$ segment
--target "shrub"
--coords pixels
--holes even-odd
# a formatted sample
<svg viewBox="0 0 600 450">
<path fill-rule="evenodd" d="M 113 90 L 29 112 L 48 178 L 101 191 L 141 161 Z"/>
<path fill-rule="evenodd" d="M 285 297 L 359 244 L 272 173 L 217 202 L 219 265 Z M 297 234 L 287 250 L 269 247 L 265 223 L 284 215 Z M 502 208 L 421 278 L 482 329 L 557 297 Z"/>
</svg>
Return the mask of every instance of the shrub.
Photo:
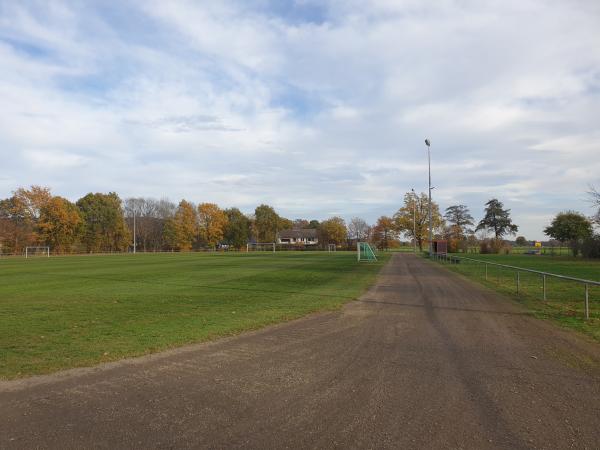
<svg viewBox="0 0 600 450">
<path fill-rule="evenodd" d="M 583 257 L 588 258 L 600 258 L 600 236 L 596 236 L 585 239 L 578 247 Z"/>
<path fill-rule="evenodd" d="M 499 239 L 490 239 L 486 240 L 482 240 L 480 243 L 480 253 L 485 254 L 510 254 L 512 250 L 512 246 L 503 241 Z"/>
</svg>

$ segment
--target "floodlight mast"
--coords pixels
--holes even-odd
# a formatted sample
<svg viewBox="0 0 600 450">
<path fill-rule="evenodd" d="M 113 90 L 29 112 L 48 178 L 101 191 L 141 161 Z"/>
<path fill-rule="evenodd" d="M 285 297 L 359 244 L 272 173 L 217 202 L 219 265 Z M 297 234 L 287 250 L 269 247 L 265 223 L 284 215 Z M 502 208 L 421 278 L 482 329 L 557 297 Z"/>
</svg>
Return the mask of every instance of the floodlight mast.
<svg viewBox="0 0 600 450">
<path fill-rule="evenodd" d="M 416 255 L 417 251 L 417 247 L 416 228 L 416 194 L 413 187 L 412 187 L 411 192 L 412 190 L 413 200 L 413 236 L 414 252 Z"/>
<path fill-rule="evenodd" d="M 135 203 L 135 199 L 132 199 L 133 213 L 133 253 L 136 254 L 136 243 L 137 245 L 136 238 L 136 218 Z"/>
<path fill-rule="evenodd" d="M 425 143 L 427 147 L 428 155 L 428 166 L 429 202 L 428 214 L 429 226 L 429 256 L 431 257 L 433 252 L 432 233 L 432 195 L 431 190 L 432 192 L 431 181 L 431 167 L 430 144 L 430 140 L 425 138 Z"/>
</svg>

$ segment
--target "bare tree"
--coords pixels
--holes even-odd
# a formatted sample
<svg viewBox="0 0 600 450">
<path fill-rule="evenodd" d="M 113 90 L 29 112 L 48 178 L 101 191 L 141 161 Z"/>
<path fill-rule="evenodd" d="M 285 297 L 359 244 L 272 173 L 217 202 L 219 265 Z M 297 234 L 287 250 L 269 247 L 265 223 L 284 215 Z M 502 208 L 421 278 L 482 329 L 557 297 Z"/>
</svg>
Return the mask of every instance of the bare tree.
<svg viewBox="0 0 600 450">
<path fill-rule="evenodd" d="M 353 217 L 348 225 L 348 234 L 350 239 L 354 239 L 358 241 L 365 241 L 369 238 L 370 234 L 370 227 L 364 219 L 357 217 Z"/>
</svg>

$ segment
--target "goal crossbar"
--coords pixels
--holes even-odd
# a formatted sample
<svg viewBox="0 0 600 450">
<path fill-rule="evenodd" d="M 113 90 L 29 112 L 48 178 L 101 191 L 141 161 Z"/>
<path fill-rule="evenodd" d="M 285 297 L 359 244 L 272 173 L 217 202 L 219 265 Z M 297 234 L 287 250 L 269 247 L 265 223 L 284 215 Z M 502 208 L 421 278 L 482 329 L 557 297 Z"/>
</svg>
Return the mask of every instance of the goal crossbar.
<svg viewBox="0 0 600 450">
<path fill-rule="evenodd" d="M 49 257 L 50 255 L 50 247 L 48 246 L 33 246 L 29 247 L 25 247 L 25 258 L 42 255 L 41 256 Z"/>
<path fill-rule="evenodd" d="M 246 252 L 253 251 L 270 251 L 274 253 L 275 253 L 276 249 L 276 243 L 272 242 L 267 242 L 269 243 L 247 243 Z"/>
</svg>

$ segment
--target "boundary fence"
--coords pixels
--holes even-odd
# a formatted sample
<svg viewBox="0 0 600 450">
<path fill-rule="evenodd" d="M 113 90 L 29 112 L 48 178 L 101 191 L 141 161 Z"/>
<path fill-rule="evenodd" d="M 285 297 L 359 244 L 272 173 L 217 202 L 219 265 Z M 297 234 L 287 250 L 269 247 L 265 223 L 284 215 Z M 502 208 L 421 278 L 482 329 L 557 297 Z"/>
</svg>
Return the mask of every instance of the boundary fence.
<svg viewBox="0 0 600 450">
<path fill-rule="evenodd" d="M 485 280 L 488 281 L 488 266 L 494 266 L 509 269 L 516 272 L 515 282 L 516 294 L 519 295 L 521 290 L 521 272 L 531 273 L 540 275 L 543 295 L 543 300 L 547 301 L 547 278 L 549 277 L 578 283 L 584 285 L 584 304 L 585 318 L 590 319 L 589 314 L 590 310 L 589 303 L 589 296 L 590 286 L 600 286 L 600 282 L 598 281 L 584 279 L 526 268 L 503 264 L 482 260 L 461 256 L 442 254 L 433 254 L 431 258 L 441 263 L 458 264 L 462 261 L 471 261 L 485 266 Z"/>
</svg>

